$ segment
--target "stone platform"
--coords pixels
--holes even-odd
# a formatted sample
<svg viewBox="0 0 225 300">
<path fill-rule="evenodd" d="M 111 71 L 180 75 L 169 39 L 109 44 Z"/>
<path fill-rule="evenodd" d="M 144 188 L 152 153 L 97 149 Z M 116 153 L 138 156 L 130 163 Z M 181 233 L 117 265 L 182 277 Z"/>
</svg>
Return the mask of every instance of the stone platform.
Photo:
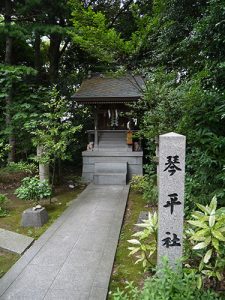
<svg viewBox="0 0 225 300">
<path fill-rule="evenodd" d="M 83 165 L 82 176 L 85 182 L 93 182 L 94 178 L 95 170 L 95 164 L 100 163 L 113 164 L 117 164 L 121 163 L 123 164 L 127 164 L 127 181 L 131 180 L 132 176 L 135 175 L 143 175 L 143 152 L 141 151 L 135 152 L 123 151 L 119 152 L 115 151 L 107 151 L 100 150 L 98 151 L 85 151 L 82 153 L 83 159 Z"/>
</svg>

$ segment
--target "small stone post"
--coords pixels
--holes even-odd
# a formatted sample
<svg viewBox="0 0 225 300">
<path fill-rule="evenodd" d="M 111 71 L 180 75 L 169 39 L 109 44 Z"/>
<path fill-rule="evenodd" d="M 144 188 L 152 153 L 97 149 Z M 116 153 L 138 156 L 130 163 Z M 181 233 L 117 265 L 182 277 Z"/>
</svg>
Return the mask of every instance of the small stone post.
<svg viewBox="0 0 225 300">
<path fill-rule="evenodd" d="M 171 133 L 164 134 L 159 136 L 159 154 L 158 177 L 158 188 L 159 194 L 158 211 L 159 219 L 157 257 L 157 264 L 160 265 L 163 257 L 167 257 L 171 266 L 175 266 L 176 262 L 182 257 L 183 241 L 183 229 L 184 207 L 184 191 L 185 169 L 185 151 L 186 137 L 182 135 L 171 132 Z"/>
</svg>

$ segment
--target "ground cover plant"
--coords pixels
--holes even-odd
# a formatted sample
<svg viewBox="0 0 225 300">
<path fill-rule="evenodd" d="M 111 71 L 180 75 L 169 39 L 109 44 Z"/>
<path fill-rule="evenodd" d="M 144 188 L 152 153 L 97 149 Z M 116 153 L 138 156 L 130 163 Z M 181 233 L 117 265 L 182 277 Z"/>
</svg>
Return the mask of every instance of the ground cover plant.
<svg viewBox="0 0 225 300">
<path fill-rule="evenodd" d="M 140 213 L 140 211 L 144 211 L 149 210 L 144 199 L 143 200 L 142 194 L 136 191 L 131 188 L 129 195 L 126 212 L 122 229 L 121 230 L 120 238 L 116 253 L 109 289 L 108 299 L 113 299 L 112 295 L 118 287 L 123 290 L 125 288 L 127 281 L 132 281 L 139 286 L 141 286 L 143 282 L 143 269 L 141 264 L 135 264 L 132 256 L 128 256 L 129 251 L 128 250 L 129 243 L 127 241 L 131 236 L 134 230 L 134 225 L 137 221 Z"/>
<path fill-rule="evenodd" d="M 224 291 L 224 276 L 225 258 L 224 245 L 225 237 L 224 233 L 225 215 L 225 207 L 217 208 L 217 200 L 214 196 L 209 205 L 204 206 L 201 204 L 197 204 L 198 210 L 191 212 L 191 219 L 185 221 L 184 244 L 185 246 L 182 260 L 183 270 L 178 265 L 177 270 L 172 270 L 167 264 L 153 275 L 146 280 L 143 288 L 138 287 L 137 283 L 131 281 L 127 282 L 127 286 L 122 289 L 118 287 L 113 294 L 113 299 L 196 299 L 197 295 L 201 299 L 221 299 L 225 296 Z M 147 274 L 154 274 L 155 269 L 156 260 L 150 260 L 157 250 L 157 216 L 156 212 L 153 214 L 149 212 L 148 219 L 137 225 L 143 230 L 133 233 L 128 241 L 132 245 L 128 247 L 127 255 L 131 255 L 136 263 L 142 265 L 143 269 L 143 275 L 147 270 Z"/>
<path fill-rule="evenodd" d="M 156 175 L 151 173 L 147 173 L 144 175 L 137 175 L 133 176 L 131 182 L 131 186 L 133 190 L 138 192 L 141 193 L 143 198 L 146 202 L 146 204 L 148 204 L 154 206 L 157 204 L 157 198 L 158 192 L 157 194 L 156 179 Z"/>
<path fill-rule="evenodd" d="M 149 211 L 147 220 L 143 220 L 143 222 L 138 224 L 134 224 L 141 230 L 132 234 L 132 239 L 127 241 L 132 245 L 127 249 L 130 250 L 129 256 L 130 255 L 135 255 L 135 260 L 136 258 L 135 264 L 139 263 L 141 262 L 144 269 L 144 270 L 148 270 L 150 267 L 154 267 L 156 250 L 157 250 L 157 236 L 158 222 L 157 213 L 151 214 Z M 153 259 L 152 257 L 154 257 L 154 261 Z"/>
<path fill-rule="evenodd" d="M 186 230 L 186 234 L 190 242 L 191 252 L 189 248 L 190 262 L 188 266 L 194 270 L 200 286 L 206 282 L 206 280 L 216 289 L 224 279 L 225 257 L 225 251 L 224 247 L 225 237 L 224 232 L 225 234 L 225 206 L 217 210 L 217 201 L 215 196 L 211 201 L 209 205 L 204 206 L 200 204 L 196 204 L 199 209 L 191 214 L 192 220 L 187 221 L 191 226 Z"/>
<path fill-rule="evenodd" d="M 52 192 L 51 188 L 48 183 L 48 181 L 44 180 L 41 181 L 37 176 L 34 177 L 26 177 L 22 179 L 22 183 L 20 187 L 16 189 L 15 193 L 17 197 L 23 200 L 33 201 L 34 205 L 38 205 L 41 199 L 50 198 L 52 194 Z"/>
<path fill-rule="evenodd" d="M 6 207 L 8 199 L 5 194 L 0 194 L 0 217 L 4 217 L 7 216 L 7 211 Z"/>
<path fill-rule="evenodd" d="M 196 283 L 195 277 L 195 273 L 193 272 L 189 274 L 184 273 L 181 269 L 174 270 L 165 263 L 163 267 L 153 276 L 145 280 L 143 289 L 138 288 L 132 283 L 128 283 L 124 291 L 117 290 L 114 294 L 114 300 L 128 300 L 132 299 L 137 300 L 169 300 L 167 299 L 176 300 L 193 300 L 197 299 L 202 300 L 208 300 L 223 299 L 217 294 L 211 290 L 199 290 Z"/>
<path fill-rule="evenodd" d="M 38 169 L 36 164 L 24 161 L 20 161 L 18 162 L 11 162 L 7 164 L 0 168 L 0 188 L 4 190 L 4 186 L 8 186 L 10 185 L 16 187 L 17 187 L 20 180 L 26 176 L 33 176 L 37 174 L 37 169 Z"/>
</svg>

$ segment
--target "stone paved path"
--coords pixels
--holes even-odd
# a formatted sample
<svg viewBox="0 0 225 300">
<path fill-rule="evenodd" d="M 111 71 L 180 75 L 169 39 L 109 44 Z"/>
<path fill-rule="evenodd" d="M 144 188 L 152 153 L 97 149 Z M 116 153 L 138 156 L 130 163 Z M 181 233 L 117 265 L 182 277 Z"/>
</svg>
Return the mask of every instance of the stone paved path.
<svg viewBox="0 0 225 300">
<path fill-rule="evenodd" d="M 105 300 L 107 295 L 107 291 L 117 244 L 127 200 L 129 190 L 129 186 L 114 185 L 110 186 L 91 185 L 87 187 L 56 222 L 45 232 L 0 281 L 0 299 L 31 300 L 39 299 L 78 300 Z"/>
</svg>

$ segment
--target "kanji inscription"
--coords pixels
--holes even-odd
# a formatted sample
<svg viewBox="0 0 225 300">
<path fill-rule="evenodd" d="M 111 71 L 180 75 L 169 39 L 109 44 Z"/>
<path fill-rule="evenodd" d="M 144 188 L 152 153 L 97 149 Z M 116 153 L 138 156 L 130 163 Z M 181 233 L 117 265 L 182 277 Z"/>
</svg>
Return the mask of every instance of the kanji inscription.
<svg viewBox="0 0 225 300">
<path fill-rule="evenodd" d="M 184 188 L 185 166 L 185 146 L 186 140 L 185 136 L 174 133 L 169 133 L 159 136 L 159 151 L 158 180 L 159 197 L 158 210 L 159 217 L 157 263 L 160 265 L 164 256 L 168 257 L 169 262 L 173 267 L 177 263 L 182 256 L 183 240 L 183 227 L 184 205 Z"/>
<path fill-rule="evenodd" d="M 165 163 L 166 169 L 165 167 L 164 172 L 167 171 L 170 173 L 170 176 L 174 175 L 177 171 L 181 171 L 181 169 L 177 166 L 180 164 L 179 160 L 179 156 L 177 155 L 173 156 L 167 156 L 167 162 Z"/>
<path fill-rule="evenodd" d="M 174 210 L 174 206 L 179 205 L 181 205 L 181 203 L 182 202 L 178 201 L 178 194 L 176 193 L 171 193 L 173 194 L 169 194 L 168 197 L 170 198 L 163 207 L 167 208 L 170 207 L 171 216 L 173 214 Z"/>
</svg>

